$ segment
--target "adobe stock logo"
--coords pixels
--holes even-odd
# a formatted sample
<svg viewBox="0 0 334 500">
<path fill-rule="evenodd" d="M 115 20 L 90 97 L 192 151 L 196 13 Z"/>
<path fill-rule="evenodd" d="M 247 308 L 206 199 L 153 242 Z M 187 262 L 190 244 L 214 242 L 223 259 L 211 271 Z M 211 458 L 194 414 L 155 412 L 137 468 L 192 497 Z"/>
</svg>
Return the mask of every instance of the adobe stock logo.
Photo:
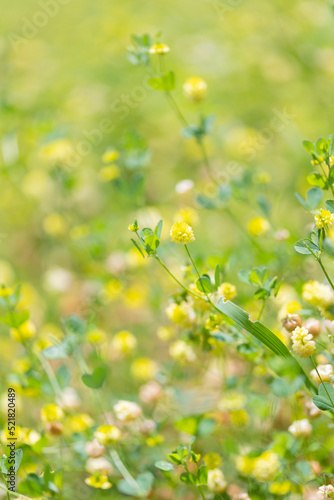
<svg viewBox="0 0 334 500">
<path fill-rule="evenodd" d="M 61 6 L 68 4 L 71 0 L 40 0 L 38 3 L 40 9 L 35 11 L 32 15 L 28 17 L 24 16 L 20 18 L 21 26 L 19 33 L 15 32 L 9 32 L 8 37 L 9 41 L 13 49 L 17 52 L 19 51 L 21 47 L 25 45 L 38 34 L 41 29 L 46 27 L 51 19 L 57 16 L 60 10 Z"/>
</svg>

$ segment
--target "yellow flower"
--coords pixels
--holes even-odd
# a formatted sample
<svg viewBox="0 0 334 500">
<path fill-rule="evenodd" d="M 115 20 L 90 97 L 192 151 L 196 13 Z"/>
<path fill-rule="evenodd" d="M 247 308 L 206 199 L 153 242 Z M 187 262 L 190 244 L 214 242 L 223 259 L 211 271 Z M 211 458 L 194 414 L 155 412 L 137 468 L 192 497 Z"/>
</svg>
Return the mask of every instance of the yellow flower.
<svg viewBox="0 0 334 500">
<path fill-rule="evenodd" d="M 290 492 L 292 485 L 289 481 L 285 481 L 281 482 L 275 482 L 270 485 L 269 490 L 272 494 L 277 495 L 285 495 Z"/>
<path fill-rule="evenodd" d="M 318 229 L 327 228 L 328 228 L 328 226 L 332 225 L 334 221 L 334 214 L 332 214 L 329 210 L 321 209 L 320 208 L 320 213 L 315 215 L 315 224 Z"/>
<path fill-rule="evenodd" d="M 154 378 L 157 372 L 158 367 L 156 362 L 148 358 L 139 358 L 132 363 L 131 368 L 131 372 L 135 378 L 139 380 L 146 381 Z"/>
<path fill-rule="evenodd" d="M 108 182 L 120 177 L 120 170 L 118 166 L 116 165 L 108 165 L 110 166 L 103 167 L 99 172 L 99 176 L 100 180 L 104 182 Z"/>
<path fill-rule="evenodd" d="M 119 354 L 123 355 L 127 355 L 132 353 L 135 349 L 137 345 L 137 341 L 135 336 L 129 331 L 123 330 L 116 333 L 112 339 L 111 344 L 111 348 Z"/>
<path fill-rule="evenodd" d="M 67 139 L 61 138 L 53 141 L 44 146 L 41 151 L 42 157 L 43 157 L 53 163 L 66 163 L 73 155 L 74 149 L 70 142 Z"/>
<path fill-rule="evenodd" d="M 242 409 L 245 405 L 247 400 L 245 395 L 241 393 L 237 393 L 233 392 L 234 393 L 227 394 L 223 396 L 219 403 L 219 409 L 221 410 L 230 411 L 234 411 Z"/>
<path fill-rule="evenodd" d="M 174 337 L 176 332 L 170 327 L 168 327 L 162 326 L 158 328 L 157 333 L 158 338 L 163 341 L 167 341 L 173 338 Z"/>
<path fill-rule="evenodd" d="M 121 430 L 117 427 L 113 425 L 105 425 L 98 427 L 98 428 L 94 434 L 94 436 L 101 445 L 106 445 L 111 444 L 120 440 L 122 435 Z"/>
<path fill-rule="evenodd" d="M 231 412 L 230 414 L 231 420 L 236 426 L 244 426 L 248 423 L 249 419 L 248 413 L 243 409 L 239 409 L 241 410 L 236 410 Z"/>
<path fill-rule="evenodd" d="M 52 236 L 61 236 L 65 234 L 67 229 L 67 226 L 65 221 L 63 217 L 58 213 L 51 213 L 45 217 L 43 221 L 43 225 L 44 231 L 48 234 Z"/>
<path fill-rule="evenodd" d="M 94 425 L 94 422 L 92 418 L 87 414 L 80 414 L 76 415 L 72 415 L 67 418 L 64 426 L 66 431 L 68 431 L 72 433 L 78 433 L 83 432 L 90 428 Z"/>
<path fill-rule="evenodd" d="M 204 99 L 206 95 L 207 91 L 207 86 L 206 81 L 199 77 L 192 77 L 188 79 L 187 79 L 183 86 L 183 89 L 186 96 L 190 99 L 195 102 L 198 102 Z"/>
<path fill-rule="evenodd" d="M 176 243 L 178 244 L 182 243 L 183 244 L 189 244 L 189 243 L 194 241 L 195 239 L 193 231 L 191 227 L 185 222 L 180 221 L 182 222 L 176 222 L 172 227 L 170 231 L 171 240 Z"/>
<path fill-rule="evenodd" d="M 175 220 L 182 221 L 192 226 L 192 225 L 196 225 L 198 222 L 198 217 L 197 213 L 193 208 L 189 207 L 182 207 L 177 213 L 175 217 Z"/>
<path fill-rule="evenodd" d="M 50 422 L 59 421 L 63 419 L 64 415 L 62 408 L 55 404 L 50 404 L 45 406 L 44 406 L 41 411 L 41 418 L 43 422 Z"/>
<path fill-rule="evenodd" d="M 177 340 L 170 346 L 169 351 L 171 357 L 182 364 L 187 364 L 195 361 L 196 359 L 196 355 L 192 347 L 192 346 L 181 340 Z"/>
<path fill-rule="evenodd" d="M 95 473 L 95 474 L 85 479 L 85 483 L 90 486 L 96 488 L 105 490 L 109 489 L 113 486 L 112 485 L 108 480 L 108 478 L 106 474 L 102 473 Z"/>
<path fill-rule="evenodd" d="M 155 436 L 151 436 L 146 439 L 146 444 L 151 447 L 157 446 L 163 442 L 164 442 L 164 437 L 161 435 L 159 434 Z"/>
<path fill-rule="evenodd" d="M 3 297 L 7 297 L 11 295 L 14 291 L 13 289 L 3 286 L 0 289 L 0 296 Z"/>
<path fill-rule="evenodd" d="M 225 491 L 227 484 L 224 477 L 223 473 L 220 469 L 216 468 L 208 471 L 208 488 L 209 490 L 214 492 L 215 493 L 220 493 L 224 491 Z"/>
<path fill-rule="evenodd" d="M 270 481 L 275 478 L 279 471 L 280 465 L 279 458 L 277 454 L 269 450 L 263 453 L 255 459 L 255 465 L 252 474 L 255 479 L 260 482 L 265 482 Z"/>
<path fill-rule="evenodd" d="M 316 348 L 315 342 L 313 341 L 313 337 L 305 327 L 297 327 L 293 332 L 291 337 L 292 343 L 293 341 L 292 347 L 293 351 L 298 355 L 303 358 L 307 358 L 312 355 Z"/>
<path fill-rule="evenodd" d="M 222 464 L 222 459 L 220 455 L 212 452 L 213 453 L 208 453 L 204 455 L 203 460 L 204 458 L 205 463 L 209 470 L 219 468 Z"/>
<path fill-rule="evenodd" d="M 160 43 L 156 43 L 150 47 L 149 52 L 151 54 L 159 54 L 159 55 L 163 54 L 167 54 L 170 50 L 170 49 L 166 44 Z"/>
<path fill-rule="evenodd" d="M 251 475 L 254 469 L 255 464 L 255 460 L 256 459 L 245 456 L 238 456 L 236 460 L 236 467 L 238 471 L 241 475 L 246 477 Z"/>
<path fill-rule="evenodd" d="M 210 314 L 209 318 L 207 319 L 205 324 L 205 328 L 210 331 L 215 331 L 220 326 L 223 321 L 223 320 L 222 316 L 218 315 Z"/>
<path fill-rule="evenodd" d="M 224 283 L 223 283 L 219 286 L 218 291 L 224 298 L 226 300 L 231 300 L 237 296 L 237 293 L 236 288 L 233 284 L 226 282 Z"/>
<path fill-rule="evenodd" d="M 134 219 L 134 221 L 132 225 L 131 223 L 128 227 L 128 230 L 132 232 L 137 232 L 139 230 L 139 226 L 137 220 L 138 219 Z"/>
<path fill-rule="evenodd" d="M 120 155 L 118 151 L 116 150 L 107 150 L 102 156 L 102 161 L 105 163 L 111 163 L 115 161 L 119 158 Z"/>
<path fill-rule="evenodd" d="M 105 332 L 104 331 L 99 329 L 94 329 L 96 330 L 92 330 L 87 333 L 87 340 L 91 343 L 95 344 L 104 342 L 105 341 L 107 337 Z"/>
<path fill-rule="evenodd" d="M 10 332 L 13 339 L 19 342 L 30 339 L 34 337 L 36 333 L 36 328 L 33 322 L 29 320 L 24 323 L 18 328 L 11 328 Z"/>
<path fill-rule="evenodd" d="M 257 237 L 263 235 L 269 231 L 270 227 L 268 220 L 262 217 L 254 217 L 248 224 L 248 230 L 250 234 Z"/>
<path fill-rule="evenodd" d="M 194 323 L 196 319 L 196 315 L 194 310 L 189 303 L 184 301 L 179 304 L 173 303 L 168 305 L 166 309 L 166 313 L 168 317 L 173 323 L 177 324 L 186 328 L 190 326 Z"/>
<path fill-rule="evenodd" d="M 334 299 L 334 295 L 332 289 L 327 285 L 321 283 L 317 281 L 309 281 L 303 285 L 302 290 L 302 296 L 304 300 L 308 302 L 317 307 L 325 307 L 325 308 L 329 306 L 333 303 Z"/>
</svg>

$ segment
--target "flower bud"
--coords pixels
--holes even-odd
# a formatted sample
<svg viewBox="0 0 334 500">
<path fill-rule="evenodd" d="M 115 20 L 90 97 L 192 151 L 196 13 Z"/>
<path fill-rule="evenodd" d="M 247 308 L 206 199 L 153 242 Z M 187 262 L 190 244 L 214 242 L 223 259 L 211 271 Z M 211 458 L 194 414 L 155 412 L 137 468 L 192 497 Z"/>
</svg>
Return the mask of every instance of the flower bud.
<svg viewBox="0 0 334 500">
<path fill-rule="evenodd" d="M 296 327 L 300 327 L 302 326 L 302 322 L 301 317 L 297 314 L 289 314 L 283 319 L 282 320 L 282 324 L 285 329 L 290 333 L 294 331 Z"/>
<path fill-rule="evenodd" d="M 304 325 L 306 329 L 310 332 L 309 333 L 313 335 L 313 337 L 318 337 L 321 332 L 321 322 L 318 320 L 314 318 L 309 318 L 309 319 L 305 321 Z"/>
<path fill-rule="evenodd" d="M 54 421 L 50 422 L 47 422 L 45 426 L 47 434 L 48 433 L 49 433 L 54 436 L 59 436 L 62 434 L 63 430 L 63 425 L 59 422 Z"/>
</svg>

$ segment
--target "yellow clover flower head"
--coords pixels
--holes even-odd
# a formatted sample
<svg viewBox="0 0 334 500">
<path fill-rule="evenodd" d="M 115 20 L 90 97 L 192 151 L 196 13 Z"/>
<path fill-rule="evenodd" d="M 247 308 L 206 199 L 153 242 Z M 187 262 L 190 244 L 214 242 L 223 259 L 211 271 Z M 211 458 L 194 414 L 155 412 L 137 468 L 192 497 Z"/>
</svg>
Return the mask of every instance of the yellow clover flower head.
<svg viewBox="0 0 334 500">
<path fill-rule="evenodd" d="M 112 485 L 108 480 L 108 478 L 106 474 L 98 472 L 91 476 L 85 479 L 85 483 L 90 486 L 98 489 L 102 489 L 104 490 L 109 489 L 113 486 Z"/>
<path fill-rule="evenodd" d="M 210 470 L 218 468 L 222 465 L 222 459 L 220 455 L 216 453 L 212 452 L 204 455 L 203 460 L 204 458 L 205 463 L 209 470 Z"/>
<path fill-rule="evenodd" d="M 137 341 L 135 336 L 130 332 L 126 330 L 123 330 L 116 333 L 112 339 L 111 343 L 111 347 L 117 354 L 122 355 L 128 355 L 132 353 L 135 349 L 137 345 Z"/>
<path fill-rule="evenodd" d="M 148 358 L 139 358 L 134 361 L 131 366 L 131 372 L 134 377 L 139 380 L 146 381 L 153 379 L 157 373 L 158 369 L 157 363 L 153 360 Z"/>
<path fill-rule="evenodd" d="M 193 231 L 191 227 L 186 222 L 180 221 L 182 222 L 176 222 L 171 228 L 170 232 L 171 240 L 177 244 L 181 244 L 181 243 L 185 245 L 190 243 L 194 241 L 195 239 Z"/>
<path fill-rule="evenodd" d="M 137 222 L 137 219 L 134 219 L 134 222 L 128 226 L 128 230 L 132 232 L 137 232 L 139 230 L 139 226 Z"/>
<path fill-rule="evenodd" d="M 64 416 L 64 413 L 61 407 L 57 405 L 52 403 L 43 407 L 41 411 L 41 420 L 44 422 L 53 422 L 62 420 Z"/>
<path fill-rule="evenodd" d="M 98 428 L 94 434 L 94 436 L 100 445 L 107 445 L 116 442 L 120 440 L 122 435 L 121 430 L 117 427 L 113 425 L 105 425 L 98 427 Z"/>
<path fill-rule="evenodd" d="M 218 291 L 224 298 L 226 300 L 231 300 L 237 296 L 237 293 L 236 288 L 233 284 L 226 282 L 224 282 L 219 286 Z"/>
<path fill-rule="evenodd" d="M 334 295 L 332 290 L 329 285 L 324 284 L 314 280 L 315 281 L 310 281 L 305 283 L 302 288 L 302 296 L 304 300 L 308 302 L 317 307 L 327 307 L 331 305 L 334 301 Z"/>
<path fill-rule="evenodd" d="M 192 77 L 188 79 L 187 79 L 183 86 L 183 89 L 186 96 L 191 100 L 195 102 L 198 102 L 204 99 L 206 95 L 207 91 L 207 83 L 202 78 L 198 77 Z"/>
<path fill-rule="evenodd" d="M 315 342 L 313 341 L 313 337 L 305 327 L 297 327 L 293 332 L 291 337 L 292 343 L 292 348 L 294 352 L 298 355 L 303 358 L 307 358 L 312 355 L 316 348 Z"/>
<path fill-rule="evenodd" d="M 149 52 L 151 54 L 155 54 L 162 55 L 167 54 L 170 50 L 170 49 L 167 44 L 161 43 L 156 43 L 150 47 Z"/>
<path fill-rule="evenodd" d="M 315 224 L 318 229 L 327 228 L 334 223 L 334 214 L 333 214 L 328 210 L 324 209 L 320 209 L 319 214 L 315 214 Z"/>
<path fill-rule="evenodd" d="M 280 496 L 283 496 L 287 494 L 291 491 L 292 484 L 288 481 L 282 481 L 280 482 L 274 482 L 270 485 L 269 490 L 272 494 Z"/>
<path fill-rule="evenodd" d="M 255 459 L 255 464 L 254 469 L 252 475 L 257 481 L 262 482 L 272 481 L 279 472 L 280 466 L 279 458 L 277 454 L 269 450 L 263 453 Z"/>
<path fill-rule="evenodd" d="M 262 217 L 254 217 L 248 224 L 248 230 L 250 234 L 256 237 L 261 236 L 265 234 L 269 231 L 270 227 L 268 220 Z"/>
<path fill-rule="evenodd" d="M 208 471 L 208 486 L 209 490 L 215 493 L 221 493 L 225 490 L 227 486 L 227 482 L 225 480 L 223 473 L 220 469 L 216 468 Z"/>
<path fill-rule="evenodd" d="M 36 328 L 34 324 L 31 320 L 29 320 L 24 323 L 18 328 L 11 328 L 10 332 L 13 339 L 18 342 L 21 342 L 25 340 L 28 340 L 34 337 L 36 333 Z"/>
<path fill-rule="evenodd" d="M 103 163 L 111 163 L 115 161 L 119 158 L 120 155 L 118 151 L 113 149 L 109 149 L 111 150 L 107 150 L 102 156 L 102 159 Z"/>
</svg>

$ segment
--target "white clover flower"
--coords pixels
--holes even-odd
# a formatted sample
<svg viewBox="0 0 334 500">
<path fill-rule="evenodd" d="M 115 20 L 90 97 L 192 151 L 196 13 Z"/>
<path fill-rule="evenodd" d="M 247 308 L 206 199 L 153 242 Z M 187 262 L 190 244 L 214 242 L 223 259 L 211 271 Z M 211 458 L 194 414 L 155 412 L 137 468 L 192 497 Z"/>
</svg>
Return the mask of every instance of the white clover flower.
<svg viewBox="0 0 334 500">
<path fill-rule="evenodd" d="M 312 427 L 308 419 L 303 419 L 293 422 L 292 424 L 288 429 L 289 432 L 296 438 L 309 436 L 312 432 Z"/>
<path fill-rule="evenodd" d="M 301 357 L 304 358 L 310 357 L 312 355 L 316 348 L 315 342 L 313 341 L 313 337 L 305 327 L 297 327 L 293 332 L 291 337 L 292 343 L 292 348 L 294 352 Z"/>
<path fill-rule="evenodd" d="M 196 360 L 196 355 L 192 347 L 192 346 L 181 340 L 177 340 L 172 344 L 171 345 L 169 349 L 169 352 L 172 358 L 178 361 L 183 364 L 185 364 L 193 362 Z"/>
<path fill-rule="evenodd" d="M 317 493 L 317 498 L 320 499 L 334 499 L 334 487 L 331 485 L 327 485 L 329 486 L 324 486 L 320 487 Z"/>
<path fill-rule="evenodd" d="M 113 468 L 111 464 L 106 458 L 102 457 L 97 457 L 99 458 L 89 458 L 86 463 L 85 467 L 87 471 L 91 474 L 93 474 L 97 472 L 103 472 L 107 474 L 105 475 L 111 476 L 113 472 Z"/>
<path fill-rule="evenodd" d="M 118 419 L 119 420 L 125 422 L 129 422 L 133 421 L 137 419 L 141 416 L 142 412 L 142 411 L 138 404 L 137 404 L 133 402 L 122 400 L 121 400 L 116 404 L 113 406 L 114 410 Z"/>
<path fill-rule="evenodd" d="M 331 377 L 334 373 L 333 365 L 329 364 L 324 364 L 326 365 L 318 365 L 317 370 L 313 369 L 310 373 L 310 374 L 314 381 L 320 383 L 321 381 L 319 377 L 319 374 L 323 382 L 330 382 L 331 378 Z"/>
<path fill-rule="evenodd" d="M 223 473 L 220 469 L 216 468 L 208 471 L 208 486 L 209 490 L 215 493 L 219 493 L 223 492 L 226 488 L 227 484 L 224 477 Z"/>
</svg>

